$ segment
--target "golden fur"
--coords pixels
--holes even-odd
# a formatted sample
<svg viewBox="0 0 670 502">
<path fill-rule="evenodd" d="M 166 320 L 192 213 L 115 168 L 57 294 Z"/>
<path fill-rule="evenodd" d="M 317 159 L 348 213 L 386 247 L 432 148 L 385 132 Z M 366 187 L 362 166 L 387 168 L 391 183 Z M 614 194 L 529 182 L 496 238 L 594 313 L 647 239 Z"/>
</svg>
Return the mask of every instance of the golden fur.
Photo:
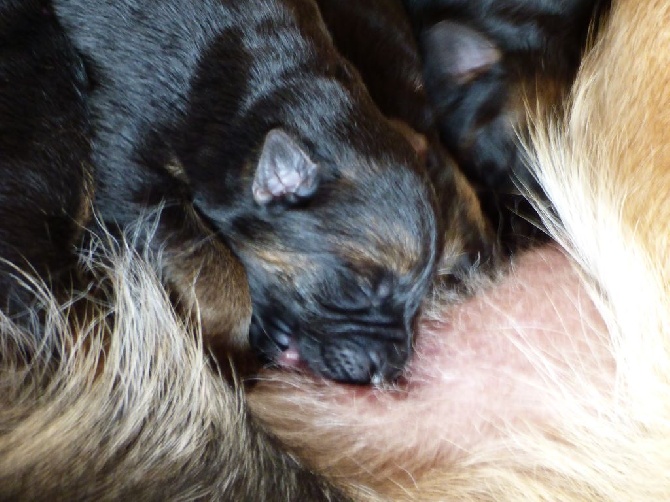
<svg viewBox="0 0 670 502">
<path fill-rule="evenodd" d="M 563 118 L 535 121 L 529 153 L 538 176 L 554 208 L 539 208 L 553 235 L 576 268 L 603 321 L 591 319 L 573 326 L 571 336 L 578 351 L 544 350 L 529 336 L 520 350 L 535 369 L 547 401 L 554 403 L 549 417 L 514 415 L 515 420 L 501 419 L 493 439 L 480 430 L 483 440 L 467 444 L 467 450 L 445 456 L 453 445 L 445 444 L 429 429 L 416 431 L 417 424 L 427 423 L 431 410 L 456 399 L 452 394 L 433 396 L 425 409 L 415 403 L 406 411 L 400 402 L 376 403 L 370 417 L 356 416 L 368 407 L 360 401 L 385 399 L 369 395 L 350 400 L 344 395 L 332 400 L 333 389 L 293 378 L 264 384 L 251 395 L 252 407 L 283 439 L 314 464 L 359 485 L 370 487 L 384 500 L 667 500 L 670 495 L 670 408 L 668 404 L 670 369 L 670 262 L 668 258 L 670 207 L 666 195 L 670 190 L 670 5 L 662 1 L 615 1 L 612 16 L 585 59 Z M 379 429 L 392 429 L 396 435 L 379 435 Z M 454 417 L 444 415 L 444 430 Z M 539 282 L 549 290 L 558 285 Z M 398 424 L 388 418 L 398 413 Z M 578 309 L 589 307 L 574 300 Z M 349 420 L 341 402 L 349 408 Z M 594 330 L 587 340 L 583 334 Z"/>
<path fill-rule="evenodd" d="M 249 395 L 255 413 L 304 455 L 306 461 L 325 470 L 334 482 L 362 500 L 667 500 L 670 496 L 670 264 L 668 255 L 670 228 L 670 42 L 670 4 L 661 0 L 615 0 L 611 17 L 585 59 L 563 119 L 536 120 L 530 152 L 537 174 L 554 207 L 542 212 L 557 242 L 576 268 L 579 291 L 587 291 L 599 313 L 573 333 L 574 340 L 585 340 L 568 352 L 535 350 L 530 336 L 524 349 L 553 413 L 523 420 L 501 420 L 491 441 L 474 443 L 457 455 L 440 455 L 439 436 L 425 438 L 396 456 L 403 441 L 422 437 L 421 431 L 403 430 L 394 443 L 342 439 L 359 417 L 341 413 L 335 401 L 319 394 L 336 390 L 299 377 L 288 378 L 293 391 L 280 382 L 262 384 Z M 5 319 L 2 323 L 0 374 L 0 500 L 151 499 L 298 500 L 292 490 L 302 475 L 296 466 L 275 454 L 276 446 L 263 440 L 253 422 L 240 428 L 245 413 L 241 391 L 232 391 L 206 361 L 200 336 L 175 315 L 148 259 L 110 241 L 100 244 L 99 253 L 83 259 L 85 265 L 96 273 L 109 302 L 91 301 L 87 320 L 72 329 L 68 309 L 52 302 L 46 340 L 56 344 L 64 357 L 53 359 L 45 343 L 26 361 L 15 349 L 31 341 Z M 232 429 L 243 432 L 239 441 L 225 440 Z M 267 457 L 278 458 L 271 468 L 259 461 Z M 480 286 L 482 296 L 498 284 Z M 574 303 L 578 310 L 590 308 L 586 301 Z M 377 428 L 393 427 L 383 418 Z"/>
</svg>

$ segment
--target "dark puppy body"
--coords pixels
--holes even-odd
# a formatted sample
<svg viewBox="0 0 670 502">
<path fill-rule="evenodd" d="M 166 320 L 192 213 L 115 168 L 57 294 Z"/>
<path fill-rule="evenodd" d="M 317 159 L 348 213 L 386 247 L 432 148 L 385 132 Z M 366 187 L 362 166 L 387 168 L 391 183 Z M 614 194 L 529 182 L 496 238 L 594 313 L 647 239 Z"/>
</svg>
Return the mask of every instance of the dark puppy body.
<svg viewBox="0 0 670 502">
<path fill-rule="evenodd" d="M 202 245 L 214 235 L 222 237 L 246 269 L 253 308 L 251 342 L 272 358 L 288 348 L 317 372 L 338 380 L 358 382 L 395 377 L 408 357 L 413 323 L 436 266 L 442 234 L 432 188 L 408 141 L 378 111 L 351 66 L 335 51 L 314 4 L 307 0 L 276 1 L 262 0 L 233 3 L 204 0 L 196 3 L 182 1 L 93 3 L 76 0 L 56 0 L 56 11 L 90 65 L 96 84 L 91 102 L 96 118 L 95 160 L 99 185 L 95 203 L 105 220 L 126 228 L 146 209 L 166 203 L 153 243 L 177 254 L 185 245 L 175 233 L 177 227 L 210 229 L 189 239 Z M 211 279 L 205 271 L 198 276 L 199 282 Z M 229 301 L 222 294 L 217 303 Z"/>
<path fill-rule="evenodd" d="M 498 233 L 506 248 L 512 250 L 539 236 L 524 218 L 534 219 L 532 210 L 520 195 L 515 185 L 516 180 L 538 193 L 538 188 L 526 169 L 517 138 L 518 131 L 523 134 L 525 111 L 524 97 L 541 97 L 546 104 L 560 99 L 576 72 L 591 22 L 597 11 L 605 6 L 607 0 L 485 0 L 476 2 L 464 0 L 403 0 L 413 22 L 423 59 L 426 88 L 437 114 L 442 139 L 468 177 L 477 187 L 484 210 L 498 226 Z"/>
<path fill-rule="evenodd" d="M 87 79 L 83 64 L 62 32 L 56 20 L 39 0 L 3 2 L 0 6 L 0 177 L 0 309 L 25 326 L 38 320 L 40 309 L 35 303 L 24 273 L 41 276 L 56 289 L 71 287 L 71 274 L 76 263 L 76 250 L 89 209 L 91 184 L 89 164 L 88 111 L 86 103 Z"/>
<path fill-rule="evenodd" d="M 447 247 L 443 255 L 443 270 L 457 279 L 460 272 L 468 272 L 474 261 L 487 262 L 493 253 L 493 238 L 489 224 L 483 217 L 479 203 L 471 187 L 441 143 L 433 109 L 428 100 L 423 82 L 422 64 L 410 21 L 400 0 L 369 0 L 358 2 L 344 2 L 337 0 L 318 0 L 320 11 L 339 51 L 357 68 L 373 99 L 380 109 L 410 140 L 425 165 L 437 194 L 440 213 L 446 224 L 444 242 Z M 454 246 L 454 242 L 459 242 L 461 246 Z M 460 255 L 453 251 L 463 251 Z"/>
<path fill-rule="evenodd" d="M 193 387 L 181 387 L 170 377 L 155 389 L 141 375 L 142 371 L 176 374 L 180 369 L 154 366 L 162 339 L 170 335 L 169 321 L 153 346 L 138 343 L 146 333 L 120 330 L 109 318 L 109 307 L 80 299 L 91 318 L 66 314 L 47 302 L 54 299 L 50 292 L 38 291 L 40 284 L 19 285 L 25 271 L 36 281 L 45 278 L 59 292 L 66 305 L 84 227 L 90 218 L 90 137 L 86 74 L 82 60 L 68 40 L 46 2 L 24 0 L 0 4 L 0 173 L 0 254 L 4 260 L 0 268 L 1 308 L 17 322 L 0 319 L 0 500 L 313 500 L 336 501 L 349 499 L 296 461 L 246 415 L 243 399 L 203 363 L 193 375 L 197 381 L 201 373 L 217 385 L 198 389 L 210 399 L 191 395 Z M 113 346 L 129 348 L 131 353 L 117 368 L 107 359 Z M 44 301 L 47 321 L 41 328 L 23 318 L 41 313 L 36 301 Z M 193 340 L 179 339 L 172 349 L 182 357 L 196 346 Z M 190 456 L 166 439 L 172 433 L 195 448 Z M 116 277 L 107 270 L 105 281 L 133 281 L 133 277 Z M 150 287 L 151 275 L 145 276 L 134 292 Z M 99 271 L 83 265 L 75 268 L 97 277 Z M 201 398 L 207 405 L 189 410 L 190 403 Z M 135 360 L 146 357 L 138 372 L 132 369 Z M 158 297 L 144 300 L 161 303 L 160 290 L 153 290 Z M 142 301 L 129 292 L 128 302 Z M 184 226 L 184 236 L 196 231 Z M 30 340 L 29 335 L 40 335 L 40 340 Z"/>
</svg>

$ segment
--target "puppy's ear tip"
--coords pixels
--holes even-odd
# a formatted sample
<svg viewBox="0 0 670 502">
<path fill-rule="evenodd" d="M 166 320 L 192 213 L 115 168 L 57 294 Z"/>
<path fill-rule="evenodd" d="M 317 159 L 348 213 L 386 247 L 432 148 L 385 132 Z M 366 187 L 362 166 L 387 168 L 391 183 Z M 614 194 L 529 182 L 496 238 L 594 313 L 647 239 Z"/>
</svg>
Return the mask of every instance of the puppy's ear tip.
<svg viewBox="0 0 670 502">
<path fill-rule="evenodd" d="M 428 57 L 427 63 L 434 73 L 443 75 L 461 84 L 471 81 L 500 61 L 502 57 L 500 50 L 493 41 L 477 30 L 462 23 L 444 20 L 427 29 L 422 36 L 423 45 Z"/>
<path fill-rule="evenodd" d="M 288 133 L 279 127 L 269 131 L 265 136 L 252 186 L 252 193 L 256 203 L 264 205 L 272 201 L 292 202 L 298 199 L 310 197 L 315 192 L 318 185 L 318 173 L 317 164 L 312 161 L 307 151 Z"/>
</svg>

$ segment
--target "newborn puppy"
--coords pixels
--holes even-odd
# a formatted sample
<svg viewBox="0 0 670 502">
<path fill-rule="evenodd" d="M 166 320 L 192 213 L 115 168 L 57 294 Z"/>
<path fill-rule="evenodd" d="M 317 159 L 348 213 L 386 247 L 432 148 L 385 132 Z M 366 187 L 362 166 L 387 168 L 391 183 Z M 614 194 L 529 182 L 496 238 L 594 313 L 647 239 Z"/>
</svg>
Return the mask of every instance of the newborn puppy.
<svg viewBox="0 0 670 502">
<path fill-rule="evenodd" d="M 96 117 L 95 158 L 99 187 L 95 203 L 104 221 L 126 229 L 146 210 L 166 205 L 153 239 L 145 243 L 155 248 L 167 246 L 171 257 L 185 246 L 179 237 L 182 229 L 205 229 L 199 242 L 192 231 L 187 243 L 225 241 L 245 268 L 253 312 L 250 329 L 251 344 L 272 360 L 301 361 L 318 374 L 340 381 L 359 383 L 395 378 L 407 360 L 419 307 L 434 274 L 444 235 L 432 187 L 409 142 L 378 111 L 353 68 L 335 51 L 314 3 L 307 0 L 259 0 L 231 3 L 214 0 L 162 2 L 55 0 L 56 11 L 76 45 L 89 62 L 95 82 L 91 102 Z M 244 293 L 222 289 L 216 305 Z M 204 270 L 193 277 L 206 282 L 220 278 Z M 217 250 L 204 250 L 208 256 L 219 256 Z M 180 268 L 177 260 L 169 268 Z"/>
<path fill-rule="evenodd" d="M 534 0 L 488 0 L 473 2 L 458 0 L 403 0 L 414 26 L 423 59 L 426 88 L 437 114 L 442 139 L 468 177 L 476 185 L 486 214 L 496 223 L 501 240 L 509 251 L 530 242 L 539 235 L 526 219 L 536 219 L 533 212 L 516 187 L 516 181 L 539 194 L 540 189 L 526 169 L 517 138 L 517 131 L 523 133 L 526 97 L 532 105 L 534 98 L 541 98 L 544 103 L 556 102 L 572 80 L 578 66 L 590 23 L 596 11 L 604 6 L 605 1 L 597 0 L 542 1 Z"/>
<path fill-rule="evenodd" d="M 90 184 L 88 131 L 89 127 L 86 99 L 87 76 L 81 60 L 58 26 L 54 17 L 44 10 L 45 2 L 31 0 L 22 2 L 4 2 L 0 10 L 0 153 L 0 310 L 23 326 L 33 326 L 40 316 L 26 273 L 41 277 L 56 290 L 71 285 L 71 273 L 76 263 L 75 251 L 89 210 Z"/>
</svg>

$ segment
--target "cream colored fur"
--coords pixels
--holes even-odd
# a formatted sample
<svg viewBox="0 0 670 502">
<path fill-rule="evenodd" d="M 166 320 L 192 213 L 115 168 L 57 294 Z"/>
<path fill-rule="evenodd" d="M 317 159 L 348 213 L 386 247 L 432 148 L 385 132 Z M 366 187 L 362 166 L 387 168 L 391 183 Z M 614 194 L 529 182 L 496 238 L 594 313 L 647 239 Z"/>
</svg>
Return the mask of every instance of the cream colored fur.
<svg viewBox="0 0 670 502">
<path fill-rule="evenodd" d="M 294 461 L 280 454 L 247 416 L 241 392 L 231 389 L 207 361 L 199 333 L 177 317 L 155 272 L 158 268 L 154 257 L 136 255 L 131 246 L 108 239 L 82 258 L 82 268 L 95 276 L 92 281 L 97 288 L 68 305 L 58 305 L 43 291 L 49 314 L 42 343 L 37 343 L 5 318 L 0 319 L 0 500 L 244 500 L 290 500 L 305 497 L 296 493 L 306 477 Z M 20 355 L 27 349 L 33 353 L 28 360 Z M 52 356 L 54 347 L 61 357 Z"/>
<path fill-rule="evenodd" d="M 398 444 L 410 437 L 421 438 L 421 431 L 406 431 L 392 445 L 342 439 L 356 417 L 331 414 L 328 400 L 319 401 L 319 393 L 341 392 L 327 385 L 314 388 L 306 380 L 290 379 L 290 384 L 305 387 L 293 392 L 266 386 L 250 395 L 254 409 L 307 458 L 362 500 L 636 500 L 670 500 L 670 42 L 670 3 L 659 0 L 615 0 L 611 18 L 585 59 L 564 119 L 536 120 L 530 154 L 555 210 L 543 212 L 554 236 L 571 259 L 606 324 L 592 326 L 600 334 L 580 353 L 571 352 L 558 378 L 554 359 L 529 345 L 524 349 L 546 385 L 542 390 L 554 404 L 550 421 L 534 419 L 524 423 L 503 421 L 495 439 L 455 456 L 437 456 L 427 450 L 432 438 L 396 458 Z M 241 394 L 230 390 L 206 361 L 198 332 L 184 325 L 173 312 L 150 264 L 127 248 L 107 242 L 92 259 L 112 302 L 90 306 L 88 322 L 71 330 L 67 308 L 52 303 L 46 340 L 57 345 L 64 357 L 52 359 L 46 347 L 35 347 L 37 355 L 28 362 L 8 356 L 30 339 L 3 319 L 0 367 L 0 498 L 66 499 L 73 492 L 91 499 L 122 497 L 128 494 L 163 494 L 165 498 L 218 497 L 241 479 L 263 492 L 263 480 L 275 476 L 254 461 L 258 457 L 230 446 L 249 444 L 224 440 L 228 431 L 245 418 Z M 592 367 L 592 353 L 606 347 L 613 368 Z M 289 489 L 273 496 L 291 500 Z M 384 418 L 377 427 L 391 427 Z"/>
<path fill-rule="evenodd" d="M 333 391 L 317 387 L 304 394 L 282 387 L 283 395 L 262 389 L 256 408 L 287 442 L 322 468 L 373 487 L 382 498 L 409 500 L 669 500 L 670 487 L 670 247 L 670 4 L 660 1 L 615 0 L 611 19 L 585 59 L 563 118 L 536 119 L 530 151 L 531 162 L 554 207 L 541 211 L 555 238 L 571 258 L 605 323 L 580 353 L 545 352 L 530 342 L 522 349 L 543 378 L 543 391 L 555 405 L 548 420 L 529 419 L 525 424 L 502 422 L 495 439 L 484 440 L 458 455 L 438 457 L 440 437 L 431 436 L 422 443 L 409 413 L 395 425 L 383 413 L 375 428 L 396 428 L 397 437 L 377 442 L 360 431 L 359 439 L 351 439 L 348 431 L 359 420 L 343 421 L 341 410 L 326 397 Z M 602 360 L 592 356 L 604 347 L 609 353 L 614 366 L 609 372 Z M 428 416 L 440 404 L 434 400 L 427 408 L 415 408 L 415 414 Z M 574 340 L 580 339 L 585 326 L 574 328 Z M 455 396 L 446 394 L 433 399 L 451 401 Z M 321 395 L 316 406 L 310 402 L 314 395 Z M 414 447 L 409 450 L 400 448 L 403 442 Z M 603 383 L 602 374 L 612 376 Z"/>
</svg>

